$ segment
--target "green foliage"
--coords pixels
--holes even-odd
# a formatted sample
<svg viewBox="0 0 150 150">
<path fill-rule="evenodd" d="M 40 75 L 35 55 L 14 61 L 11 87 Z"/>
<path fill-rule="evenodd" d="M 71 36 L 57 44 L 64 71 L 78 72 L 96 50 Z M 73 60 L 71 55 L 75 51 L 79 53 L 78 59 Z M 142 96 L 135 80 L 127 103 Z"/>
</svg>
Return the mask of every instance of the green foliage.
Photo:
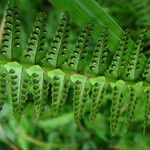
<svg viewBox="0 0 150 150">
<path fill-rule="evenodd" d="M 7 90 L 10 92 L 7 92 L 11 104 L 12 104 L 14 115 L 15 115 L 17 120 L 19 121 L 20 119 L 20 115 L 21 115 L 26 103 L 28 91 L 27 87 L 28 89 L 29 76 L 23 68 L 22 66 L 15 62 L 10 62 L 3 66 L 7 69 L 8 73 L 6 74 L 8 78 L 7 85 Z M 9 73 L 9 77 L 8 75 Z"/>
<path fill-rule="evenodd" d="M 88 21 L 80 27 L 82 17 L 78 8 L 74 13 L 78 14 L 76 19 L 69 15 L 71 19 L 71 30 L 68 31 L 69 37 L 67 40 L 65 58 L 61 59 L 62 55 L 59 59 L 62 63 L 55 68 L 49 65 L 43 64 L 43 59 L 45 62 L 46 53 L 51 50 L 51 42 L 57 34 L 60 22 L 63 12 L 55 9 L 47 0 L 19 0 L 17 3 L 22 20 L 21 29 L 20 54 L 17 58 L 18 64 L 5 59 L 3 56 L 0 60 L 0 106 L 2 110 L 0 113 L 0 149 L 45 150 L 94 150 L 108 150 L 112 149 L 117 150 L 150 150 L 149 138 L 150 124 L 149 102 L 150 98 L 149 88 L 149 45 L 149 31 L 147 32 L 142 44 L 145 48 L 139 52 L 146 54 L 144 69 L 137 81 L 127 81 L 120 75 L 125 73 L 124 69 L 114 70 L 110 75 L 109 70 L 113 64 L 114 60 L 117 59 L 116 63 L 119 67 L 118 59 L 124 63 L 122 57 L 118 58 L 118 53 L 120 57 L 123 53 L 119 49 L 122 44 L 125 53 L 126 67 L 130 61 L 132 51 L 129 52 L 125 45 L 128 44 L 129 34 L 125 33 L 126 37 L 123 35 L 118 42 L 111 37 L 107 29 L 95 25 L 95 20 L 91 21 L 94 25 L 88 45 L 88 49 L 86 49 L 86 54 L 85 64 L 82 63 L 83 70 L 77 71 L 69 71 L 64 68 L 64 63 L 72 53 L 76 46 L 77 40 L 83 27 L 90 22 Z M 135 41 L 141 30 L 138 25 L 142 25 L 142 20 L 139 24 L 139 12 L 145 12 L 143 16 L 149 16 L 148 11 L 149 7 L 148 3 L 139 8 L 132 2 L 144 3 L 149 0 L 123 0 L 119 1 L 109 0 L 98 0 L 100 4 L 107 15 L 109 14 L 124 29 L 129 28 L 130 32 L 130 37 Z M 32 63 L 25 61 L 21 58 L 28 47 L 31 35 L 36 17 L 42 10 L 46 11 L 46 30 L 45 53 L 42 60 L 38 62 L 36 67 Z M 7 66 L 7 62 L 16 72 L 19 78 L 22 66 L 24 71 L 22 74 L 26 76 L 29 83 L 23 86 L 28 91 L 27 99 L 23 108 L 23 112 L 15 112 L 15 108 L 11 104 L 11 75 L 5 66 Z M 80 115 L 80 119 L 76 120 L 77 125 L 75 125 L 73 107 L 73 96 L 75 84 L 69 79 L 72 75 L 82 79 L 86 79 L 89 90 L 88 96 L 84 106 L 84 112 Z M 127 133 L 125 134 L 122 129 L 125 125 L 127 121 L 127 113 L 130 103 L 130 88 L 134 86 L 134 94 L 139 87 L 140 97 L 135 105 L 134 113 L 134 115 L 130 115 L 132 118 L 127 128 Z M 44 99 L 44 95 L 48 92 L 43 109 L 38 109 L 41 103 L 35 107 L 34 102 L 36 103 L 36 92 L 33 87 L 37 81 L 32 78 L 32 68 L 40 77 L 40 85 L 43 84 L 38 90 L 42 90 L 39 95 Z M 104 70 L 103 74 L 98 72 L 98 65 L 94 64 L 94 60 L 102 66 L 100 60 L 98 59 L 101 54 L 96 51 L 96 45 L 103 47 L 102 43 L 106 40 L 107 58 L 106 57 L 107 66 L 103 65 Z M 3 29 L 5 11 L 7 0 L 0 0 L 0 36 Z M 55 88 L 63 85 L 64 81 L 67 81 L 67 100 L 61 99 L 63 95 L 63 91 L 56 95 Z M 76 2 L 83 12 L 94 12 L 91 8 L 91 3 L 85 7 L 81 5 L 82 0 Z M 104 31 L 98 34 L 95 38 L 95 29 Z M 54 82 L 54 76 L 59 76 L 61 80 L 57 80 L 58 82 Z M 111 53 L 112 45 L 116 45 L 115 52 Z M 95 65 L 96 69 L 90 70 L 91 65 Z M 102 23 L 103 16 L 97 16 Z M 134 85 L 139 81 L 143 81 L 142 85 L 141 84 Z M 78 106 L 77 113 L 83 110 Z M 18 84 L 19 79 L 17 77 L 14 81 Z M 13 115 L 19 122 L 20 123 L 16 123 Z M 149 24 L 149 19 L 143 22 Z M 106 89 L 102 87 L 106 82 Z M 36 113 L 40 115 L 38 119 Z M 52 92 L 55 96 L 52 98 Z M 54 100 L 57 96 L 57 102 Z M 22 87 L 17 90 L 21 91 Z M 91 18 L 88 13 L 89 20 Z M 44 77 L 42 75 L 44 69 Z M 60 101 L 63 101 L 62 106 Z M 48 91 L 46 88 L 48 85 Z M 37 102 L 41 100 L 39 98 Z M 62 6 L 67 4 L 62 4 Z M 103 42 L 98 42 L 98 40 Z M 100 53 L 100 48 L 98 47 Z M 98 58 L 96 57 L 98 53 Z"/>
<path fill-rule="evenodd" d="M 64 69 L 76 72 L 77 70 L 77 72 L 85 68 L 82 67 L 86 64 L 84 63 L 86 58 L 88 45 L 89 39 L 91 32 L 92 28 L 91 30 L 92 25 L 90 24 L 89 23 L 81 33 L 79 37 L 78 38 L 75 48 L 72 52 L 65 64 L 64 67 Z"/>
<path fill-rule="evenodd" d="M 36 20 L 34 24 L 32 33 L 31 34 L 30 38 L 28 42 L 27 48 L 23 53 L 22 59 L 23 59 L 25 63 L 29 63 L 30 62 L 32 64 L 39 64 L 40 60 L 46 55 L 43 54 L 46 54 L 46 25 L 45 14 L 43 13 L 39 13 L 37 16 Z"/>
<path fill-rule="evenodd" d="M 125 104 L 126 99 L 127 101 L 127 88 L 125 84 L 125 82 L 124 82 L 120 80 L 118 81 L 117 82 L 112 84 L 113 89 L 112 92 L 112 100 L 111 115 L 110 123 L 112 135 L 115 135 L 117 132 L 119 124 L 119 120 L 122 112 L 121 113 L 122 106 L 126 105 Z"/>
<path fill-rule="evenodd" d="M 140 28 L 141 27 L 146 26 L 150 26 L 150 19 L 149 21 L 150 15 L 150 9 L 149 4 L 150 6 L 150 1 L 148 0 L 125 0 L 117 1 L 111 0 L 107 1 L 103 0 L 96 0 L 103 8 L 106 12 L 110 14 L 121 27 L 124 28 L 128 27 L 131 28 L 132 35 L 136 35 L 132 37 L 136 37 L 138 32 L 137 32 Z M 149 31 L 146 35 L 146 38 L 143 51 L 148 57 L 150 53 L 149 45 L 150 47 L 150 36 Z"/>
<path fill-rule="evenodd" d="M 132 3 L 130 4 L 134 5 L 134 9 L 133 7 L 134 11 L 138 12 L 135 14 L 138 18 L 137 23 L 137 24 L 141 25 L 145 26 L 144 25 L 148 26 L 150 23 L 149 19 L 150 15 L 149 16 L 150 11 L 149 4 L 150 6 L 150 1 L 146 0 L 141 1 L 139 0 L 132 0 Z"/>
<path fill-rule="evenodd" d="M 89 113 L 90 122 L 94 123 L 101 106 L 106 98 L 106 96 L 109 96 L 112 102 L 111 110 L 110 125 L 113 136 L 118 132 L 122 107 L 125 109 L 125 114 L 124 129 L 126 132 L 134 118 L 138 102 L 145 103 L 144 133 L 149 123 L 149 78 L 150 72 L 149 61 L 142 52 L 144 35 L 146 31 L 145 29 L 141 32 L 140 36 L 134 49 L 132 50 L 133 45 L 129 37 L 128 31 L 124 32 L 121 40 L 117 43 L 118 47 L 113 53 L 109 47 L 113 42 L 111 37 L 112 31 L 111 32 L 103 27 L 101 27 L 101 35 L 97 42 L 95 49 L 92 53 L 88 48 L 91 48 L 90 43 L 90 39 L 92 36 L 92 30 L 95 26 L 92 24 L 93 22 L 87 24 L 79 36 L 73 50 L 69 52 L 68 48 L 69 44 L 70 22 L 68 14 L 65 13 L 61 21 L 55 36 L 52 41 L 49 50 L 47 47 L 47 42 L 46 21 L 44 13 L 39 13 L 33 26 L 32 32 L 25 50 L 21 49 L 20 34 L 21 34 L 20 19 L 18 16 L 17 8 L 11 0 L 6 11 L 6 12 L 1 43 L 1 63 L 0 72 L 2 73 L 0 77 L 3 83 L 7 83 L 7 86 L 1 83 L 0 100 L 0 109 L 2 109 L 4 103 L 9 103 L 12 107 L 12 111 L 17 121 L 20 121 L 22 113 L 28 103 L 34 103 L 35 115 L 36 120 L 39 120 L 47 110 L 51 112 L 51 116 L 56 117 L 62 113 L 66 100 L 74 101 L 73 102 L 74 119 L 79 127 L 83 118 Z M 146 102 L 141 96 L 144 90 L 146 94 Z M 5 100 L 6 94 L 9 100 L 4 102 L 3 99 Z M 6 88 L 9 92 L 4 92 Z M 116 31 L 118 35 L 121 33 Z"/>
<path fill-rule="evenodd" d="M 62 70 L 56 69 L 54 71 L 50 71 L 48 74 L 49 78 L 50 76 L 51 86 L 51 96 L 52 102 L 51 104 L 52 116 L 56 117 L 61 114 L 65 103 L 68 95 L 68 91 L 70 83 L 69 79 L 66 74 L 61 71 Z"/>
<path fill-rule="evenodd" d="M 1 43 L 1 47 L 0 51 L 1 55 L 7 58 L 8 59 L 12 60 L 16 60 L 21 53 L 20 48 L 20 41 L 21 29 L 20 24 L 21 26 L 21 22 L 19 14 L 18 9 L 16 6 L 16 5 L 15 1 L 10 1 L 8 5 L 8 7 L 5 13 L 5 15 L 3 35 Z"/>
<path fill-rule="evenodd" d="M 1 71 L 0 76 L 0 83 L 1 81 L 0 88 L 0 112 L 3 108 L 3 104 L 4 105 L 6 101 L 7 94 L 6 90 L 7 92 L 7 88 L 6 85 L 8 81 L 7 76 L 7 71 L 4 67 L 4 66 L 1 65 L 0 67 Z"/>
<path fill-rule="evenodd" d="M 109 86 L 105 78 L 103 77 L 96 77 L 98 78 L 93 78 L 90 80 L 92 87 L 92 93 L 91 97 L 92 99 L 90 113 L 90 120 L 93 124 L 95 122 L 97 115 L 100 109 L 102 104 L 105 99 L 105 97 L 107 93 L 107 89 Z"/>
<path fill-rule="evenodd" d="M 55 7 L 64 11 L 68 11 L 69 12 L 71 17 L 74 22 L 83 27 L 87 24 L 92 21 L 94 21 L 95 25 L 94 31 L 92 31 L 96 34 L 94 34 L 94 38 L 98 38 L 101 31 L 101 28 L 99 28 L 104 26 L 107 27 L 110 33 L 111 39 L 110 37 L 109 47 L 110 51 L 115 52 L 118 45 L 118 43 L 123 33 L 123 31 L 120 27 L 114 20 L 113 18 L 109 16 L 109 14 L 105 12 L 103 8 L 99 5 L 97 4 L 95 0 L 81 0 L 83 1 L 77 0 L 51 0 L 51 2 Z M 133 41 L 131 40 L 129 40 L 129 49 L 133 49 L 134 45 L 135 45 Z M 79 11 L 76 11 L 77 10 Z"/>
<path fill-rule="evenodd" d="M 114 78 L 118 79 L 122 77 L 124 73 L 124 71 L 128 63 L 130 55 L 130 52 L 129 52 L 127 47 L 128 43 L 128 38 L 129 34 L 127 29 L 121 40 L 120 45 L 118 48 L 118 49 L 113 57 L 113 58 L 109 67 L 108 71 L 108 75 Z"/>
<path fill-rule="evenodd" d="M 127 68 L 125 72 L 125 78 L 126 80 L 137 81 L 143 72 L 143 70 L 145 67 L 145 56 L 143 56 L 143 54 L 141 52 L 143 46 L 143 42 L 144 34 L 146 31 L 147 30 L 143 30 L 140 35 L 139 40 L 138 38 L 137 44 L 131 55 L 131 57 L 130 61 L 127 66 Z"/>
<path fill-rule="evenodd" d="M 150 116 L 149 118 L 150 114 L 150 86 L 146 87 L 144 91 L 146 103 L 145 107 L 145 111 L 144 124 L 144 131 L 143 129 L 144 135 L 146 133 L 146 129 L 147 127 L 150 123 Z"/>
<path fill-rule="evenodd" d="M 149 82 L 150 80 L 150 58 L 149 58 L 146 65 L 143 75 L 143 78 L 147 81 Z"/>
<path fill-rule="evenodd" d="M 74 75 L 72 76 L 71 77 L 71 82 L 72 80 L 74 90 L 73 91 L 73 104 L 74 114 L 75 120 L 78 126 L 80 119 L 81 121 L 81 117 L 82 119 L 85 112 L 86 103 L 88 100 L 89 89 L 90 87 L 86 77 L 78 75 Z"/>
<path fill-rule="evenodd" d="M 28 68 L 27 68 L 26 72 L 29 74 L 30 78 L 30 83 L 31 83 L 33 87 L 32 88 L 33 99 L 35 108 L 35 113 L 37 121 L 42 114 L 44 110 L 44 108 L 46 104 L 48 92 L 49 84 L 49 82 L 47 78 L 47 74 L 45 74 L 44 70 L 40 67 L 36 65 L 32 66 Z"/>
<path fill-rule="evenodd" d="M 51 46 L 48 53 L 47 52 L 46 57 L 43 63 L 45 67 L 46 66 L 50 68 L 55 68 L 60 67 L 61 64 L 64 63 L 64 59 L 66 58 L 65 56 L 66 54 L 68 41 L 69 35 L 70 26 L 69 17 L 67 14 L 64 14 L 64 15 L 61 21 L 60 22 L 60 26 L 59 24 L 58 30 L 56 34 L 51 43 Z"/>
<path fill-rule="evenodd" d="M 104 74 L 104 73 L 108 67 L 109 63 L 110 62 L 108 58 L 112 59 L 111 58 L 111 54 L 108 50 L 108 32 L 105 28 L 102 32 L 100 37 L 98 41 L 94 51 L 93 53 L 92 60 L 91 58 L 90 63 L 85 70 L 85 74 L 93 74 L 95 75 Z"/>
<path fill-rule="evenodd" d="M 141 99 L 142 101 L 142 95 L 141 97 L 142 93 L 142 83 L 140 82 L 138 83 L 137 83 L 134 85 L 129 85 L 129 92 L 128 90 L 129 94 L 128 92 L 129 96 L 129 102 L 127 107 L 126 120 L 124 129 L 125 131 L 126 132 L 129 126 L 129 125 L 132 121 L 134 117 L 135 114 L 136 116 L 135 112 L 137 105 L 137 103 L 139 103 Z"/>
</svg>

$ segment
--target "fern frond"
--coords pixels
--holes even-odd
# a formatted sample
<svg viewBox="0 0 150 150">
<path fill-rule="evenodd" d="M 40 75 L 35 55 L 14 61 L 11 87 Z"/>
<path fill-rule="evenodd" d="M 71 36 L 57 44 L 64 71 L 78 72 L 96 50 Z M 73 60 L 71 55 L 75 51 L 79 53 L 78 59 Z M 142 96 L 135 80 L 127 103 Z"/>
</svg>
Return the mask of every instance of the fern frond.
<svg viewBox="0 0 150 150">
<path fill-rule="evenodd" d="M 125 74 L 125 79 L 127 80 L 134 81 L 138 81 L 141 76 L 142 73 L 144 69 L 146 60 L 145 56 L 141 53 L 141 51 L 143 47 L 143 40 L 145 35 L 146 29 L 143 29 L 138 40 L 137 39 L 137 44 L 135 48 L 132 53 L 130 61 L 126 69 Z"/>
<path fill-rule="evenodd" d="M 35 114 L 37 120 L 39 119 L 43 112 L 45 108 L 45 106 L 47 102 L 47 98 L 48 94 L 49 84 L 50 80 L 48 79 L 47 74 L 40 66 L 36 65 L 35 65 L 31 67 L 26 70 L 28 74 L 29 74 L 31 78 L 33 99 L 34 100 Z"/>
<path fill-rule="evenodd" d="M 97 114 L 99 113 L 100 109 L 101 106 L 104 100 L 108 86 L 108 84 L 105 77 L 96 77 L 98 78 L 94 78 L 90 79 L 91 87 L 92 85 L 91 95 L 92 101 L 90 113 L 90 120 L 93 124 L 95 122 Z"/>
<path fill-rule="evenodd" d="M 119 124 L 119 119 L 121 116 L 121 109 L 124 105 L 124 102 L 126 99 L 127 98 L 126 95 L 127 88 L 124 81 L 120 80 L 116 81 L 118 82 L 112 83 L 112 85 L 111 85 L 113 89 L 112 90 L 112 99 L 111 114 L 110 123 L 111 131 L 112 135 L 115 135 L 117 133 Z"/>
<path fill-rule="evenodd" d="M 89 95 L 88 96 L 90 89 L 90 84 L 87 79 L 86 77 L 75 74 L 76 75 L 72 75 L 70 78 L 71 81 L 73 85 L 73 103 L 74 117 L 77 124 L 78 125 L 84 114 L 85 113 L 86 103 L 88 101 Z"/>
<path fill-rule="evenodd" d="M 64 14 L 62 20 L 60 22 L 60 26 L 59 24 L 58 31 L 57 30 L 56 34 L 51 43 L 51 46 L 48 53 L 47 52 L 46 57 L 43 62 L 43 65 L 48 67 L 51 68 L 56 68 L 61 66 L 64 61 L 66 57 L 67 47 L 69 35 L 70 27 L 70 20 L 68 14 Z"/>
<path fill-rule="evenodd" d="M 127 48 L 128 44 L 129 32 L 130 31 L 126 30 L 120 42 L 120 46 L 119 46 L 117 51 L 116 51 L 110 66 L 109 65 L 108 74 L 111 78 L 119 79 L 121 78 L 124 72 L 124 70 L 128 62 L 128 58 L 130 54 L 130 53 Z"/>
<path fill-rule="evenodd" d="M 29 78 L 28 74 L 24 71 L 22 66 L 15 62 L 10 62 L 5 65 L 5 67 L 9 73 L 9 83 L 8 83 L 10 91 L 10 99 L 11 99 L 10 103 L 12 103 L 14 115 L 16 117 L 17 121 L 19 121 L 23 110 L 25 106 L 27 98 L 28 91 L 27 87 L 28 89 Z"/>
<path fill-rule="evenodd" d="M 150 126 L 150 86 L 148 86 L 144 89 L 145 101 L 146 101 L 145 110 L 144 122 L 143 127 L 143 133 L 145 134 L 146 133 L 146 129 L 149 124 Z"/>
<path fill-rule="evenodd" d="M 142 91 L 142 87 L 143 83 L 141 82 L 139 82 L 134 85 L 129 85 L 129 94 L 128 92 L 129 96 L 129 103 L 127 109 L 126 116 L 126 120 L 124 128 L 124 131 L 127 132 L 129 125 L 132 121 L 135 114 L 136 107 L 139 102 L 141 99 Z"/>
<path fill-rule="evenodd" d="M 79 37 L 78 38 L 75 49 L 73 50 L 68 59 L 66 63 L 65 61 L 64 67 L 63 65 L 64 70 L 68 70 L 77 72 L 78 71 L 82 71 L 80 70 L 84 69 L 83 60 L 84 62 L 87 54 L 87 50 L 89 42 L 89 37 L 91 36 L 92 26 L 91 24 L 88 24 L 85 28 L 81 33 Z"/>
<path fill-rule="evenodd" d="M 150 59 L 147 61 L 145 56 L 142 51 L 144 35 L 146 31 L 145 28 L 141 33 L 134 50 L 128 50 L 128 42 L 129 36 L 128 31 L 125 32 L 119 46 L 114 53 L 110 52 L 108 47 L 112 44 L 108 42 L 109 32 L 105 29 L 103 29 L 94 51 L 93 54 L 88 50 L 93 25 L 87 24 L 86 26 L 79 36 L 76 43 L 75 48 L 71 51 L 66 51 L 69 43 L 68 39 L 70 31 L 70 20 L 68 15 L 64 14 L 57 31 L 51 43 L 51 46 L 47 52 L 46 37 L 46 21 L 44 13 L 39 13 L 36 19 L 27 47 L 27 49 L 22 52 L 19 48 L 17 52 L 16 46 L 20 45 L 20 24 L 17 9 L 11 2 L 6 12 L 6 19 L 3 32 L 3 39 L 1 43 L 0 76 L 0 109 L 1 111 L 7 98 L 9 99 L 13 109 L 13 113 L 19 122 L 23 110 L 28 102 L 28 92 L 33 98 L 36 120 L 40 119 L 46 107 L 51 113 L 53 117 L 57 117 L 63 111 L 64 105 L 67 99 L 73 102 L 73 107 L 75 122 L 79 125 L 86 111 L 89 114 L 89 118 L 92 123 L 94 123 L 97 115 L 100 112 L 101 106 L 106 98 L 111 98 L 112 102 L 110 124 L 112 135 L 116 134 L 120 128 L 120 118 L 122 114 L 122 107 L 127 106 L 127 110 L 125 111 L 126 119 L 124 127 L 125 132 L 134 118 L 138 102 L 145 102 L 141 96 L 144 90 L 147 103 L 145 109 L 144 132 L 149 124 L 149 101 L 150 95 L 149 91 L 150 73 Z M 20 53 L 23 53 L 20 60 L 17 59 Z M 51 104 L 51 106 L 48 105 L 48 100 Z"/>
<path fill-rule="evenodd" d="M 66 76 L 61 70 L 57 69 L 53 71 L 49 71 L 48 74 L 48 75 L 50 79 L 52 88 L 51 91 L 51 95 L 52 101 L 51 108 L 52 116 L 56 117 L 61 114 L 62 111 L 68 95 L 69 83 L 69 77 Z"/>
<path fill-rule="evenodd" d="M 88 74 L 97 75 L 104 74 L 104 71 L 107 69 L 108 65 L 108 59 L 109 61 L 108 56 L 109 52 L 108 51 L 108 31 L 105 29 L 104 29 L 101 34 L 96 47 L 90 62 L 89 66 L 85 69 L 85 73 Z"/>
<path fill-rule="evenodd" d="M 0 113 L 2 111 L 3 107 L 3 106 L 6 102 L 8 93 L 7 92 L 8 77 L 8 73 L 5 67 L 1 65 L 0 68 Z"/>
<path fill-rule="evenodd" d="M 32 32 L 29 40 L 28 41 L 27 49 L 25 50 L 21 59 L 22 59 L 24 63 L 37 64 L 39 64 L 42 58 L 45 56 L 46 52 L 46 32 L 47 34 L 46 27 L 46 18 L 45 14 L 40 12 L 37 16 L 36 20 L 33 26 Z"/>
<path fill-rule="evenodd" d="M 20 55 L 22 51 L 21 50 L 20 44 L 21 28 L 21 22 L 20 17 L 17 6 L 15 5 L 15 1 L 13 0 L 11 0 L 8 5 L 8 7 L 5 13 L 5 20 L 2 37 L 0 51 L 0 55 L 6 58 L 6 59 L 13 60 L 17 60 Z"/>
<path fill-rule="evenodd" d="M 146 65 L 143 75 L 143 78 L 148 82 L 150 82 L 150 58 L 149 58 Z"/>
</svg>

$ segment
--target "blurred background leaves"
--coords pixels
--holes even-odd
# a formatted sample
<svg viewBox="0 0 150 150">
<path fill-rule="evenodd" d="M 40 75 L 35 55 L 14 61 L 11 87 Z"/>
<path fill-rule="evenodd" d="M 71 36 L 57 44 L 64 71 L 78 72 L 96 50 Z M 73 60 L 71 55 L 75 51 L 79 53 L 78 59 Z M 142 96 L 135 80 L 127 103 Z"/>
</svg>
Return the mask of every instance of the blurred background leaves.
<svg viewBox="0 0 150 150">
<path fill-rule="evenodd" d="M 52 118 L 44 119 L 38 122 L 35 121 L 33 117 L 32 105 L 28 105 L 23 116 L 22 121 L 19 125 L 14 122 L 12 118 L 10 113 L 9 106 L 5 105 L 5 107 L 0 116 L 0 150 L 12 150 L 10 149 L 19 150 L 150 150 L 150 145 L 149 141 L 150 137 L 150 133 L 148 133 L 144 136 L 142 133 L 142 127 L 138 127 L 138 120 L 134 123 L 134 127 L 125 134 L 120 132 L 120 135 L 113 137 L 110 134 L 109 124 L 109 120 L 106 116 L 110 104 L 106 104 L 105 108 L 106 112 L 102 112 L 102 113 L 98 115 L 96 123 L 92 125 L 89 122 L 87 118 L 84 118 L 82 124 L 81 128 L 77 128 L 74 122 L 73 114 L 70 110 L 71 104 L 68 103 L 63 115 L 57 118 Z M 134 39 L 139 32 L 139 27 L 146 25 L 150 26 L 150 0 L 118 0 L 120 1 L 112 0 L 107 1 L 105 0 L 96 0 L 116 21 L 124 30 L 127 26 L 131 31 Z M 18 4 L 20 9 L 23 22 L 24 32 L 24 39 L 23 43 L 24 47 L 31 30 L 31 28 L 37 11 L 42 10 L 47 11 L 48 25 L 48 44 L 51 40 L 56 31 L 59 21 L 62 15 L 60 11 L 55 9 L 47 0 L 20 0 Z M 78 33 L 81 29 L 75 24 L 72 25 L 74 29 L 71 34 L 70 45 L 74 45 Z M 6 6 L 8 0 L 0 0 L 0 20 L 2 20 Z M 150 55 L 150 34 L 148 33 L 144 51 L 148 58 Z"/>
</svg>

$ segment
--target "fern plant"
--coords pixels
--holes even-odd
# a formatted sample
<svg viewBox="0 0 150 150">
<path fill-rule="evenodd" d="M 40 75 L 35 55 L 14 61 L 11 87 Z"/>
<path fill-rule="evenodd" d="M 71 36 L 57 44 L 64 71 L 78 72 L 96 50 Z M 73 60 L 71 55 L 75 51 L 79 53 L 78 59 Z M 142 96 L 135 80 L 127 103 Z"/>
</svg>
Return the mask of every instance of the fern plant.
<svg viewBox="0 0 150 150">
<path fill-rule="evenodd" d="M 21 23 L 18 9 L 14 0 L 9 2 L 8 7 L 5 13 L 5 21 L 3 29 L 0 52 L 0 78 L 1 82 L 0 87 L 0 110 L 2 110 L 5 103 L 10 103 L 12 107 L 13 116 L 19 121 L 30 96 L 33 98 L 34 109 L 36 119 L 39 120 L 44 112 L 47 106 L 53 117 L 56 117 L 61 114 L 67 99 L 70 98 L 73 104 L 73 108 L 75 121 L 78 126 L 84 115 L 89 114 L 89 118 L 92 124 L 96 121 L 97 114 L 100 110 L 103 103 L 107 98 L 106 97 L 108 94 L 112 102 L 110 124 L 112 134 L 116 134 L 118 130 L 122 113 L 122 108 L 124 107 L 125 118 L 124 125 L 124 129 L 126 132 L 134 117 L 137 106 L 139 102 L 145 103 L 145 113 L 143 122 L 144 132 L 149 124 L 149 118 L 150 114 L 149 110 L 150 90 L 150 62 L 141 51 L 146 30 L 142 30 L 136 45 L 132 51 L 132 49 L 128 50 L 129 36 L 128 30 L 125 31 L 118 45 L 119 45 L 114 53 L 109 50 L 109 31 L 104 26 L 91 57 L 88 49 L 90 44 L 90 40 L 92 33 L 93 24 L 87 24 L 79 36 L 73 50 L 70 52 L 68 51 L 70 27 L 70 21 L 69 16 L 66 12 L 61 20 L 57 31 L 51 43 L 50 48 L 46 43 L 47 36 L 46 27 L 46 19 L 44 13 L 39 13 L 34 23 L 32 32 L 25 50 L 22 49 L 20 40 L 21 36 Z"/>
</svg>

